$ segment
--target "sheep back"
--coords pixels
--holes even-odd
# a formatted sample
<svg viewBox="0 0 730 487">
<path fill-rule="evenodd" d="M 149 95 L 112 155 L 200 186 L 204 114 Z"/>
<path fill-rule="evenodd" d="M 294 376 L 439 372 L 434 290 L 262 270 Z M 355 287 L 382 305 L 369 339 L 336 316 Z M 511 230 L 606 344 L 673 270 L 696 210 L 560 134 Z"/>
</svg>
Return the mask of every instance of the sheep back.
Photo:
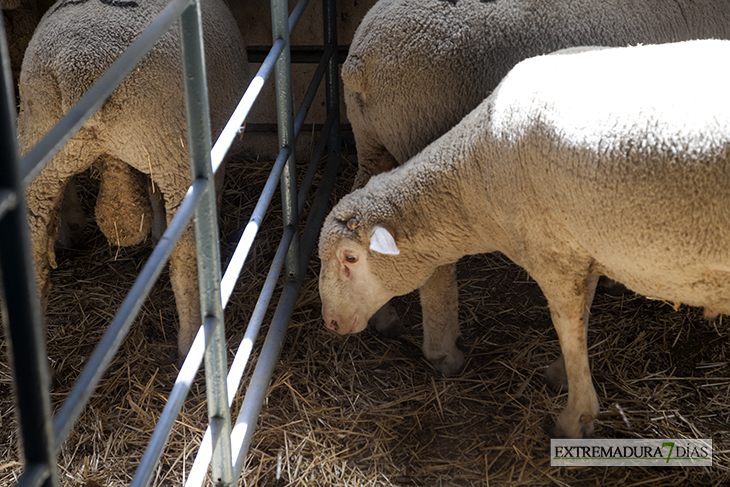
<svg viewBox="0 0 730 487">
<path fill-rule="evenodd" d="M 730 244 L 727 236 L 730 220 L 730 98 L 725 95 L 730 66 L 717 60 L 730 58 L 730 41 L 709 40 L 619 49 L 570 49 L 524 61 L 514 68 L 485 103 L 468 115 L 453 133 L 452 145 L 470 147 L 473 164 L 484 168 L 482 182 L 489 196 L 489 211 L 513 237 L 512 258 L 530 271 L 556 265 L 540 249 L 565 246 L 594 263 L 596 273 L 604 274 L 645 295 L 730 313 L 727 290 L 730 286 Z"/>
<path fill-rule="evenodd" d="M 582 45 L 619 46 L 673 42 L 698 38 L 730 38 L 730 3 L 723 0 L 678 1 L 646 0 L 609 0 L 601 2 L 599 9 L 594 0 L 514 0 L 494 1 L 472 0 L 381 0 L 367 13 L 356 32 L 342 72 L 348 113 L 355 135 L 363 177 L 360 186 L 390 164 L 401 164 L 445 132 L 482 101 L 518 61 L 564 48 Z M 393 162 L 383 162 L 383 151 L 392 154 Z"/>
<path fill-rule="evenodd" d="M 96 219 L 111 245 L 133 244 L 145 238 L 153 218 L 150 212 L 164 202 L 164 215 L 168 224 L 179 207 L 190 184 L 190 175 L 178 24 L 173 24 L 120 85 L 28 186 L 29 218 L 38 285 L 43 299 L 47 296 L 50 268 L 55 267 L 54 241 L 57 233 L 63 195 L 73 176 L 97 163 L 102 173 L 101 189 L 96 202 Z M 73 105 L 167 5 L 167 0 L 59 0 L 44 15 L 26 51 L 20 78 L 19 147 L 25 154 Z M 222 0 L 200 0 L 212 135 L 214 141 L 243 93 L 248 81 L 248 64 L 242 37 L 230 12 Z M 200 323 L 194 236 L 190 225 L 181 237 L 170 258 L 170 277 L 180 317 L 181 329 L 179 347 L 181 354 L 185 354 Z M 157 193 L 148 196 L 146 178 Z M 221 181 L 223 170 L 219 170 L 217 182 Z"/>
<path fill-rule="evenodd" d="M 64 161 L 53 163 L 53 179 L 64 180 L 85 169 L 97 158 L 106 155 L 128 164 L 164 188 L 169 220 L 179 204 L 189 181 L 186 130 L 178 29 L 176 23 L 157 43 L 103 105 L 84 125 L 57 157 Z M 18 123 L 21 154 L 27 152 L 87 90 L 164 7 L 167 2 L 160 0 L 151 2 L 87 0 L 83 2 L 61 0 L 52 6 L 41 21 L 26 53 L 20 81 L 21 101 Z M 245 88 L 248 68 L 244 45 L 236 24 L 226 6 L 219 0 L 204 0 L 201 4 L 212 132 L 214 137 L 219 133 Z M 101 207 L 96 213 L 114 213 Z"/>
</svg>

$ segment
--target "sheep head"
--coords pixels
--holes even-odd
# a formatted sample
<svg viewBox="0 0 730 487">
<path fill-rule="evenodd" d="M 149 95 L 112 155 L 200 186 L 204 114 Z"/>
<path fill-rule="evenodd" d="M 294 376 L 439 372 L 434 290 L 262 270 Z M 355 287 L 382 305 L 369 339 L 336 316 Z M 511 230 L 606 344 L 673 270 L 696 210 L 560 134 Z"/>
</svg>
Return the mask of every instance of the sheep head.
<svg viewBox="0 0 730 487">
<path fill-rule="evenodd" d="M 383 272 L 382 260 L 391 260 L 400 254 L 392 232 L 382 225 L 363 226 L 359 217 L 350 214 L 343 218 L 330 215 L 323 228 L 320 238 L 320 249 L 321 269 L 319 283 L 323 317 L 328 328 L 340 334 L 355 333 L 363 330 L 371 316 L 390 299 L 398 293 L 392 286 L 387 284 L 388 274 Z"/>
</svg>

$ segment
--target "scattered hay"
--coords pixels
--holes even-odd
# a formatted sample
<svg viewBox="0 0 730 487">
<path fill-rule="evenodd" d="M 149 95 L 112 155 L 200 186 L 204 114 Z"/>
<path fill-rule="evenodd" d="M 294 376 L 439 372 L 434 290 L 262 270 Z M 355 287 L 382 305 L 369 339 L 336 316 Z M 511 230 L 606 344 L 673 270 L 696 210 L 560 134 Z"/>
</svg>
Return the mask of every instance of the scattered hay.
<svg viewBox="0 0 730 487">
<path fill-rule="evenodd" d="M 705 322 L 699 309 L 672 307 L 631 294 L 616 297 L 599 291 L 594 303 L 589 334 L 592 366 L 602 411 L 595 435 L 601 438 L 639 438 L 710 437 L 715 442 L 713 468 L 552 468 L 548 456 L 550 431 L 567 398 L 547 390 L 542 372 L 560 353 L 543 296 L 527 274 L 498 254 L 468 257 L 459 266 L 462 332 L 459 343 L 467 358 L 466 370 L 456 378 L 441 378 L 421 355 L 420 307 L 415 293 L 395 301 L 407 331 L 396 339 L 384 339 L 370 330 L 344 338 L 329 333 L 321 322 L 316 278 L 319 263 L 313 257 L 239 484 L 243 486 L 421 486 L 723 484 L 730 482 L 730 375 L 727 321 Z M 92 487 L 128 485 L 175 379 L 177 317 L 166 271 L 61 451 L 59 472 L 63 485 Z M 57 410 L 151 251 L 150 243 L 116 251 L 92 224 L 84 248 L 59 252 L 47 318 L 48 353 L 53 376 L 52 399 Z M 276 197 L 226 312 L 231 359 L 241 339 L 280 236 L 280 209 Z M 178 486 L 190 469 L 207 421 L 202 373 L 193 386 L 153 480 L 155 486 Z M 220 222 L 223 259 L 231 254 L 267 177 L 270 163 L 239 158 L 229 165 Z M 0 365 L 0 485 L 12 485 L 21 471 L 8 365 L 4 359 Z M 348 192 L 355 169 L 349 164 L 336 187 L 336 199 Z M 89 206 L 99 182 L 86 175 L 80 185 L 87 192 L 80 196 Z M 234 402 L 234 418 L 240 404 L 240 397 Z"/>
</svg>

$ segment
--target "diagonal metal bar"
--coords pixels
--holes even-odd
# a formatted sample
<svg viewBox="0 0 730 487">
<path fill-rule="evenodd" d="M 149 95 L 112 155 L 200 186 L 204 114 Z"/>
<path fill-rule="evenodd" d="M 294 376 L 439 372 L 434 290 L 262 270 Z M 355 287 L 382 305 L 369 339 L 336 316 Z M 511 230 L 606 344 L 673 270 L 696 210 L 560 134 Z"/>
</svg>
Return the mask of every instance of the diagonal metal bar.
<svg viewBox="0 0 730 487">
<path fill-rule="evenodd" d="M 283 171 L 290 152 L 287 147 L 285 150 L 281 151 L 275 163 L 255 208 L 247 224 L 221 281 L 222 306 L 226 306 L 255 237 L 260 227 L 266 212 L 276 190 L 276 186 Z"/>
<path fill-rule="evenodd" d="M 203 360 L 205 350 L 210 341 L 215 323 L 213 319 L 206 319 L 201 327 L 181 368 L 169 397 L 151 438 L 148 446 L 136 471 L 130 487 L 143 487 L 148 485 L 152 477 L 154 470 L 160 459 L 165 446 L 169 438 L 177 417 Z"/>
<path fill-rule="evenodd" d="M 25 465 L 25 469 L 18 481 L 15 487 L 38 487 L 50 480 L 49 467 L 47 464 L 32 463 Z"/>
<path fill-rule="evenodd" d="M 288 24 L 289 34 L 293 32 L 308 4 L 310 0 L 300 0 L 292 11 L 290 15 L 288 20 Z"/>
<path fill-rule="evenodd" d="M 333 46 L 328 46 L 325 50 L 304 97 L 296 116 L 294 120 L 294 126 L 295 140 L 303 125 L 304 122 L 326 70 L 328 68 L 328 64 L 334 52 Z M 320 132 L 323 134 L 327 133 L 324 129 Z"/>
<path fill-rule="evenodd" d="M 231 440 L 233 444 L 234 472 L 237 479 L 240 474 L 253 437 L 253 434 L 283 342 L 301 286 L 305 269 L 301 269 L 297 279 L 286 283 L 246 394 L 234 427 Z M 326 95 L 328 114 L 335 117 L 334 126 L 328 134 L 328 162 L 314 200 L 311 211 L 301 237 L 300 260 L 302 267 L 306 266 L 317 239 L 336 177 L 341 168 L 339 125 L 339 90 L 336 58 L 331 56 L 327 72 Z M 323 19 L 325 44 L 337 46 L 336 23 L 336 5 L 334 0 L 323 0 Z"/>
<path fill-rule="evenodd" d="M 273 70 L 278 57 L 284 48 L 286 44 L 284 40 L 280 39 L 275 43 L 253 79 L 213 147 L 211 157 L 213 172 L 217 172 L 227 152 L 236 136 L 240 133 L 245 120 L 252 106 L 262 89 L 265 82 Z"/>
<path fill-rule="evenodd" d="M 283 342 L 303 280 L 301 278 L 295 281 L 288 281 L 285 285 L 257 363 L 232 433 L 231 440 L 233 446 L 234 474 L 237 479 L 240 474 L 253 437 L 254 427 L 258 419 Z M 337 157 L 331 157 L 328 161 L 319 186 L 302 236 L 300 261 L 304 268 L 308 263 L 309 257 L 316 242 L 320 227 L 325 215 L 328 200 L 341 165 L 341 160 Z M 304 275 L 305 269 L 301 269 L 300 276 Z"/>
<path fill-rule="evenodd" d="M 284 39 L 279 39 L 273 43 L 272 47 L 268 52 L 259 69 L 220 135 L 214 144 L 211 156 L 213 172 L 216 172 L 236 136 L 241 132 L 243 124 L 252 106 L 266 81 L 273 70 L 277 59 L 287 45 Z M 289 17 L 288 22 L 289 34 L 293 32 L 310 0 L 300 0 Z"/>
<path fill-rule="evenodd" d="M 185 360 L 161 417 L 132 482 L 131 487 L 142 487 L 148 485 L 151 478 L 152 470 L 158 461 L 169 438 L 176 417 L 188 392 L 193 378 L 201 363 L 204 351 L 209 343 L 212 326 L 211 320 L 206 320 L 198 333 L 189 353 Z M 268 297 L 258 304 L 250 321 L 258 322 L 251 344 L 255 338 L 274 289 L 277 277 L 280 272 L 286 250 L 291 241 L 292 231 L 288 231 L 284 237 L 279 251 L 274 259 L 264 289 L 268 290 Z M 248 228 L 258 228 L 274 192 L 289 153 L 287 149 L 275 163 L 266 185 L 251 219 L 256 225 Z M 242 237 L 223 278 L 221 287 L 228 290 L 222 294 L 222 306 L 225 307 L 243 264 L 236 268 L 237 254 L 243 253 L 247 255 L 250 245 L 241 245 L 250 239 Z M 316 164 L 324 150 L 325 138 L 321 137 L 315 149 L 312 162 L 302 184 L 298 205 L 300 212 L 303 208 L 304 199 L 308 193 L 318 164 Z M 228 398 L 229 408 L 245 368 L 245 364 L 250 354 L 250 348 L 241 366 L 241 354 L 237 354 L 228 379 Z M 316 86 L 310 87 L 298 113 L 295 128 L 295 138 L 301 128 L 306 112 L 311 105 L 316 90 Z M 262 66 L 256 76 L 265 80 L 273 69 L 276 56 L 272 56 L 268 66 Z M 326 54 L 315 75 L 311 85 L 320 83 L 324 73 L 324 66 L 330 55 Z M 234 367 L 240 371 L 235 386 L 231 385 L 231 372 L 235 376 Z M 329 117 L 323 129 L 323 133 L 327 133 L 334 119 Z M 227 126 L 236 127 L 235 112 Z M 249 95 L 251 85 L 239 104 L 240 108 Z M 213 442 L 208 438 L 203 440 L 203 445 Z M 223 135 L 217 141 L 216 146 L 222 143 Z M 209 455 L 205 466 L 211 461 Z M 262 291 L 262 295 L 266 295 L 267 291 Z M 212 152 L 212 158 L 215 151 L 215 147 Z"/>
<path fill-rule="evenodd" d="M 17 207 L 17 200 L 15 192 L 11 190 L 0 190 L 0 219 L 6 214 Z"/>
<path fill-rule="evenodd" d="M 175 244 L 191 219 L 194 208 L 207 190 L 207 180 L 201 179 L 194 181 L 182 203 L 139 275 L 103 337 L 81 373 L 75 385 L 68 395 L 53 422 L 56 452 L 60 451 L 63 442 L 83 410 L 88 400 L 129 330 L 143 303 L 160 274 Z"/>
<path fill-rule="evenodd" d="M 0 164 L 0 187 L 3 193 L 0 222 L 0 274 L 3 279 L 3 320 L 5 324 L 9 359 L 13 376 L 15 412 L 18 421 L 23 459 L 26 469 L 21 478 L 26 485 L 53 487 L 59 484 L 55 456 L 51 417 L 50 382 L 45 343 L 45 335 L 36 286 L 27 220 L 28 216 L 17 148 L 15 95 L 10 70 L 9 55 L 4 26 L 0 23 L 0 145 L 4 157 Z"/>
<path fill-rule="evenodd" d="M 294 233 L 294 229 L 289 227 L 285 230 L 252 314 L 243 337 L 230 368 L 227 381 L 228 387 L 229 407 L 239 386 L 252 352 L 254 343 L 258 335 L 284 263 L 287 251 Z M 210 437 L 210 432 L 208 428 L 205 433 L 198 453 L 185 485 L 187 487 L 198 487 L 202 485 L 207 468 L 210 462 L 212 443 Z M 300 188 L 298 204 L 301 213 L 315 174 L 326 145 L 327 139 L 323 134 L 314 150 L 307 173 Z M 335 117 L 330 115 L 325 123 L 322 133 L 326 134 L 332 128 Z M 232 269 L 230 263 L 225 275 L 235 270 L 235 276 L 239 273 L 241 269 Z"/>
<path fill-rule="evenodd" d="M 280 153 L 276 161 L 255 209 L 239 241 L 221 282 L 222 306 L 225 308 L 248 255 L 275 190 L 274 174 L 277 179 L 281 176 L 284 164 L 289 155 L 290 150 L 287 146 Z M 294 138 L 296 139 L 300 131 L 307 113 L 313 100 L 327 64 L 331 57 L 333 51 L 325 52 L 321 62 L 306 93 L 299 110 L 294 125 Z M 333 120 L 328 119 L 321 133 L 328 133 L 328 127 L 332 127 Z M 299 199 L 306 196 L 309 190 L 301 188 L 299 192 Z M 316 167 L 310 164 L 309 179 L 313 178 Z M 303 209 L 302 204 L 298 203 L 299 213 Z"/>
<path fill-rule="evenodd" d="M 200 5 L 199 0 L 193 0 L 192 4 L 181 15 L 179 24 L 183 65 L 183 74 L 191 180 L 201 178 L 207 181 L 208 189 L 195 209 L 194 222 L 201 318 L 212 323 L 213 331 L 204 354 L 208 418 L 209 424 L 215 424 L 220 435 L 214 446 L 212 470 L 214 483 L 218 486 L 230 487 L 235 483 L 231 466 L 230 437 L 230 410 L 228 404 L 226 384 L 227 356 L 224 319 L 220 293 L 220 250 L 215 188 L 210 158 L 211 146 L 211 133 Z"/>
</svg>

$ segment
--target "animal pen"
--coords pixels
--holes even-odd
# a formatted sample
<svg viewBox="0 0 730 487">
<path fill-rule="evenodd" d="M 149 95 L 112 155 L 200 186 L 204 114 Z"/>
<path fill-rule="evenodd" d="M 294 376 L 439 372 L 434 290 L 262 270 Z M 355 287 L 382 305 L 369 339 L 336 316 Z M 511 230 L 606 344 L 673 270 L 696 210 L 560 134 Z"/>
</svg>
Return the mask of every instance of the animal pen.
<svg viewBox="0 0 730 487">
<path fill-rule="evenodd" d="M 600 467 L 582 468 L 550 467 L 548 447 L 554 420 L 565 405 L 565 395 L 547 390 L 542 374 L 561 352 L 545 299 L 527 273 L 500 255 L 469 256 L 458 263 L 460 342 L 467 364 L 459 376 L 444 378 L 423 357 L 419 302 L 414 292 L 394 301 L 406 331 L 393 339 L 368 331 L 342 338 L 326 331 L 320 315 L 315 258 L 304 274 L 328 202 L 349 192 L 356 167 L 346 136 L 340 153 L 334 1 L 324 1 L 325 44 L 313 84 L 302 105 L 310 104 L 317 81 L 325 77 L 328 116 L 318 141 L 301 141 L 311 145 L 311 162 L 291 158 L 296 133 L 307 131 L 301 110 L 294 120 L 287 68 L 291 57 L 287 39 L 307 3 L 302 0 L 287 19 L 286 1 L 272 1 L 273 49 L 268 54 L 249 48 L 250 61 L 262 63 L 226 130 L 214 146 L 205 139 L 205 89 L 199 59 L 201 51 L 195 0 L 175 0 L 34 151 L 20 161 L 16 149 L 15 100 L 7 73 L 7 48 L 1 35 L 3 76 L 0 179 L 0 259 L 6 314 L 0 344 L 7 352 L 0 361 L 0 485 L 166 486 L 211 484 L 239 485 L 380 487 L 387 486 L 602 485 L 730 485 L 730 368 L 727 320 L 704 324 L 701 310 L 648 300 L 631 293 L 615 295 L 599 290 L 592 305 L 589 347 L 601 409 L 596 434 L 598 438 L 713 438 L 713 468 Z M 84 249 L 61 250 L 44 331 L 33 275 L 23 191 L 28 180 L 94 109 L 181 14 L 188 98 L 199 99 L 188 108 L 193 186 L 158 247 L 112 249 L 97 229 Z M 198 248 L 206 250 L 200 275 L 204 324 L 178 376 L 176 340 L 164 334 L 177 317 L 165 263 L 173 242 L 196 212 Z M 221 258 L 218 252 L 214 197 L 210 199 L 211 167 L 220 163 L 227 149 L 222 141 L 235 139 L 250 106 L 270 73 L 275 73 L 282 153 L 274 161 L 229 161 L 219 221 Z M 219 260 L 230 262 L 219 283 Z M 15 399 L 11 397 L 11 369 L 15 375 Z M 309 214 L 306 222 L 298 223 L 297 214 Z M 326 149 L 326 167 L 317 166 Z M 225 338 L 221 308 L 226 307 Z M 205 356 L 205 378 L 198 370 Z M 281 183 L 282 201 L 274 194 Z"/>
<path fill-rule="evenodd" d="M 89 90 L 21 161 L 18 154 L 15 130 L 15 104 L 4 31 L 2 37 L 2 146 L 4 161 L 0 166 L 0 253 L 8 334 L 23 452 L 23 472 L 17 486 L 59 486 L 56 456 L 112 359 L 164 267 L 173 247 L 192 217 L 195 224 L 202 325 L 189 352 L 130 485 L 141 487 L 149 484 L 179 412 L 204 359 L 209 425 L 185 486 L 202 486 L 210 464 L 215 485 L 235 485 L 241 471 L 303 279 L 340 165 L 340 136 L 336 12 L 334 0 L 323 0 L 324 44 L 319 64 L 299 111 L 293 116 L 289 37 L 309 1 L 301 0 L 289 17 L 286 0 L 271 0 L 273 45 L 216 143 L 211 144 L 199 1 L 195 0 L 173 0 Z M 35 283 L 26 218 L 25 187 L 106 99 L 161 36 L 179 20 L 192 186 L 181 206 L 153 252 L 57 414 L 51 415 L 50 385 L 44 329 Z M 274 71 L 280 151 L 255 208 L 225 272 L 221 279 L 216 202 L 213 175 L 237 136 L 266 79 Z M 223 312 L 279 182 L 282 196 L 283 235 L 257 303 L 231 368 L 227 367 Z M 294 156 L 295 141 L 323 77 L 326 85 L 327 119 L 299 189 Z M 232 422 L 229 410 L 281 273 L 285 267 L 283 290 L 238 417 Z M 326 149 L 327 158 L 307 221 L 300 234 L 298 220 Z"/>
</svg>

